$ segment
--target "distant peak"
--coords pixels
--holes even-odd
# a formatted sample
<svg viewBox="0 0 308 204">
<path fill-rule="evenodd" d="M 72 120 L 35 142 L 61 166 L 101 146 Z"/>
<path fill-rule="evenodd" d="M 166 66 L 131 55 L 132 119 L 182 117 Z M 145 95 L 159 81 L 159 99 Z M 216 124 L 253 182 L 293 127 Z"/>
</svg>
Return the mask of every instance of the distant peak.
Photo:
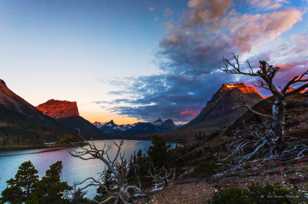
<svg viewBox="0 0 308 204">
<path fill-rule="evenodd" d="M 162 122 L 162 120 L 163 119 L 159 118 L 158 119 L 153 122 Z"/>
<path fill-rule="evenodd" d="M 114 120 L 111 120 L 105 124 L 110 124 L 115 125 L 115 124 Z"/>
</svg>

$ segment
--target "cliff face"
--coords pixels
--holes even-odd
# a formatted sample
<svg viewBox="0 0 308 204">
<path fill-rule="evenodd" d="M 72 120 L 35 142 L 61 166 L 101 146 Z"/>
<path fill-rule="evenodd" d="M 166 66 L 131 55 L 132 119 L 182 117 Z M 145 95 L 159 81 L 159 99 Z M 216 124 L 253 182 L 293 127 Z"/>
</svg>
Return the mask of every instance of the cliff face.
<svg viewBox="0 0 308 204">
<path fill-rule="evenodd" d="M 70 129 L 84 138 L 89 139 L 97 139 L 102 137 L 102 133 L 92 124 L 88 121 L 80 116 L 79 113 L 77 103 L 75 102 L 66 101 L 58 100 L 51 99 L 44 103 L 37 106 L 37 109 L 44 114 L 55 119 L 62 125 L 68 129 Z"/>
<path fill-rule="evenodd" d="M 64 101 L 56 100 L 52 99 L 50 100 L 37 106 L 37 109 L 44 114 L 49 116 L 50 117 L 57 119 L 73 117 L 78 117 L 79 115 L 78 107 L 76 102 Z"/>
</svg>

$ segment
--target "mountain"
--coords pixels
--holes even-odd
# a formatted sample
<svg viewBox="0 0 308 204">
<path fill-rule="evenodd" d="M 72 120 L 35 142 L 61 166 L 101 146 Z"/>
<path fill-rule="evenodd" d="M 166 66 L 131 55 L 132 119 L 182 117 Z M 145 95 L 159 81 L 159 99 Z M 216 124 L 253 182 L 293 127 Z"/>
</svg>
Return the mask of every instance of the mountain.
<svg viewBox="0 0 308 204">
<path fill-rule="evenodd" d="M 44 103 L 37 106 L 37 109 L 43 113 L 44 114 L 56 119 L 63 118 L 78 117 L 79 115 L 78 107 L 77 106 L 77 102 L 63 101 L 51 99 Z"/>
<path fill-rule="evenodd" d="M 237 108 L 242 105 L 246 105 L 250 106 L 254 105 L 259 102 L 263 98 L 254 86 L 249 85 L 242 83 L 233 83 L 231 84 L 223 84 L 218 91 L 214 94 L 212 98 L 202 110 L 197 117 L 187 124 L 187 126 L 197 126 L 209 124 L 217 124 L 228 121 L 236 119 L 244 112 L 247 110 Z"/>
<path fill-rule="evenodd" d="M 46 142 L 54 142 L 65 136 L 73 136 L 73 133 L 69 130 L 63 127 L 63 126 L 53 119 L 40 113 L 36 108 L 19 96 L 9 89 L 4 81 L 0 79 L 0 147 L 20 146 L 22 145 L 29 146 L 29 145 L 33 146 L 33 141 L 35 141 L 35 145 L 41 145 Z"/>
<path fill-rule="evenodd" d="M 115 137 L 119 136 L 123 137 L 144 136 L 157 133 L 164 133 L 176 129 L 176 126 L 172 120 L 170 119 L 164 121 L 160 119 L 157 120 L 153 122 L 140 122 L 133 124 L 123 125 L 119 125 L 115 124 L 113 120 L 110 121 L 104 124 L 99 123 L 95 123 L 98 128 L 102 131 L 104 135 L 112 136 Z"/>
<path fill-rule="evenodd" d="M 262 96 L 254 86 L 242 83 L 229 83 L 227 84 L 223 84 L 218 90 L 212 97 L 198 115 L 191 121 L 182 127 L 168 135 L 165 135 L 165 137 L 176 138 L 182 140 L 187 140 L 191 141 L 195 137 L 201 137 L 214 134 L 218 134 L 227 128 L 232 124 L 247 111 L 247 109 L 240 107 L 244 105 L 252 106 L 260 102 L 263 98 Z"/>
<path fill-rule="evenodd" d="M 79 113 L 78 109 L 77 102 L 64 101 L 52 99 L 44 103 L 37 106 L 37 109 L 43 113 L 44 114 L 55 119 L 61 124 L 65 127 L 74 131 L 84 138 L 87 139 L 94 139 L 101 138 L 102 134 L 100 130 L 91 123 L 85 119 L 80 116 Z"/>
</svg>

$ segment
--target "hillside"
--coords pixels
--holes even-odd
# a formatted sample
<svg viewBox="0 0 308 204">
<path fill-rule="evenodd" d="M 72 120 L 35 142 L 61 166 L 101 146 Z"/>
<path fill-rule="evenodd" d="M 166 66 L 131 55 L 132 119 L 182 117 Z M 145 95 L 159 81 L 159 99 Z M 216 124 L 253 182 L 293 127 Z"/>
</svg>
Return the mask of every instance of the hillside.
<svg viewBox="0 0 308 204">
<path fill-rule="evenodd" d="M 29 145 L 33 146 L 33 141 L 36 141 L 34 145 L 41 145 L 46 142 L 54 142 L 62 137 L 66 136 L 73 135 L 72 131 L 65 128 L 55 120 L 49 117 L 44 115 L 35 109 L 36 108 L 19 96 L 12 91 L 6 86 L 5 82 L 1 80 L 0 83 L 0 147 L 6 147 L 24 145 L 26 146 Z"/>
<path fill-rule="evenodd" d="M 308 96 L 303 94 L 299 94 L 287 98 L 287 103 L 286 110 L 287 116 L 286 123 L 286 137 L 284 140 L 288 146 L 293 146 L 297 144 L 303 144 L 308 145 Z M 251 139 L 250 140 L 258 138 L 257 135 L 264 135 L 265 128 L 269 128 L 270 121 L 263 117 L 256 115 L 249 111 L 247 112 L 232 125 L 228 128 L 224 134 L 226 137 L 232 139 L 233 142 L 227 145 L 227 149 L 231 150 L 236 148 L 240 141 Z M 262 101 L 253 107 L 259 112 L 271 114 L 271 105 L 273 101 L 272 97 Z M 251 148 L 248 144 L 243 150 L 243 152 Z"/>
<path fill-rule="evenodd" d="M 242 109 L 236 108 L 243 105 L 247 105 L 252 106 L 260 102 L 263 98 L 254 86 L 241 83 L 231 83 L 229 84 L 223 84 L 208 102 L 206 105 L 194 119 L 182 127 L 171 133 L 164 136 L 170 138 L 175 138 L 179 140 L 184 140 L 188 142 L 192 142 L 195 138 L 200 137 L 204 137 L 215 134 L 219 134 L 225 130 L 246 112 L 246 109 Z"/>
</svg>

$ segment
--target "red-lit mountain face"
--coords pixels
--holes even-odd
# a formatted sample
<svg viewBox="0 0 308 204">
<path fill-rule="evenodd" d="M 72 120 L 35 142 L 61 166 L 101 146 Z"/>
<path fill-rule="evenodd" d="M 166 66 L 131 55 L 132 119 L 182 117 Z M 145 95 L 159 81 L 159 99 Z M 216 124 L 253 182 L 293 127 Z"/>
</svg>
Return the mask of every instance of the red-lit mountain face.
<svg viewBox="0 0 308 204">
<path fill-rule="evenodd" d="M 43 113 L 44 114 L 55 119 L 65 127 L 73 130 L 84 138 L 88 139 L 95 138 L 99 138 L 103 135 L 102 134 L 95 126 L 85 119 L 80 116 L 79 113 L 78 109 L 77 102 L 72 102 L 68 101 L 58 100 L 51 99 L 44 103 L 37 106 L 37 109 Z"/>
<path fill-rule="evenodd" d="M 40 113 L 36 108 L 19 96 L 12 91 L 8 88 L 3 80 L 0 80 L 0 148 L 4 147 L 5 148 L 12 146 L 33 145 L 35 140 L 35 145 L 40 145 L 46 142 L 55 142 L 60 138 L 65 135 L 72 135 L 72 132 L 68 130 L 61 125 L 53 119 Z"/>
<path fill-rule="evenodd" d="M 78 107 L 76 102 L 64 101 L 57 100 L 51 99 L 45 103 L 38 105 L 37 108 L 40 111 L 44 114 L 56 119 L 72 117 L 78 117 L 79 115 Z"/>
</svg>

